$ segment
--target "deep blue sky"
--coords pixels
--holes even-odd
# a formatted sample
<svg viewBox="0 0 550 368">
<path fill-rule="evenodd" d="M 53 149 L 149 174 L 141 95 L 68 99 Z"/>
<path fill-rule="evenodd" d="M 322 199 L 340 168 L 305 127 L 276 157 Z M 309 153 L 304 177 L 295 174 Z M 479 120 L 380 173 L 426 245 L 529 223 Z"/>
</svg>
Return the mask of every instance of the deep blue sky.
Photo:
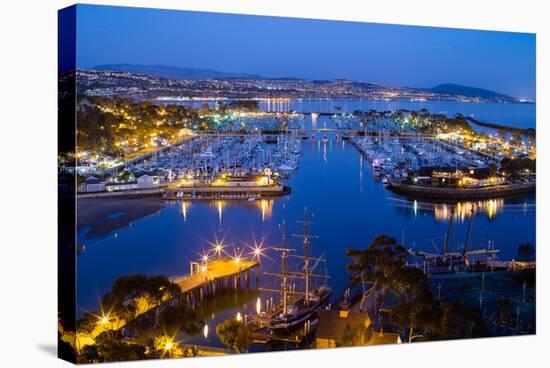
<svg viewBox="0 0 550 368">
<path fill-rule="evenodd" d="M 84 68 L 113 63 L 158 64 L 258 74 L 267 77 L 295 77 L 313 79 L 328 79 L 341 78 L 393 85 L 416 87 L 429 87 L 448 82 L 490 89 L 519 98 L 535 99 L 535 34 L 478 31 L 406 26 L 222 14 L 103 6 L 79 5 L 77 11 L 77 65 Z"/>
</svg>

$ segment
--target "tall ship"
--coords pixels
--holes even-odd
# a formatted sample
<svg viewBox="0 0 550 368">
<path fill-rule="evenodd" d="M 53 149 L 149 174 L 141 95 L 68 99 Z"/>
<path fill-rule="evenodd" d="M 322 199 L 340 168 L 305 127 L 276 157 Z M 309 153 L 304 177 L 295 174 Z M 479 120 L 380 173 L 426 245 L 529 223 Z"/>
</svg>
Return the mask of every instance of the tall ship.
<svg viewBox="0 0 550 368">
<path fill-rule="evenodd" d="M 302 239 L 303 255 L 296 254 L 296 249 L 288 248 L 286 244 L 286 236 L 283 222 L 282 227 L 282 238 L 280 247 L 273 249 L 280 254 L 281 260 L 280 273 L 267 272 L 263 274 L 280 279 L 280 289 L 275 289 L 260 288 L 260 290 L 280 293 L 279 304 L 263 317 L 263 323 L 267 329 L 274 333 L 284 334 L 295 330 L 315 321 L 319 312 L 327 306 L 333 291 L 327 284 L 328 275 L 316 272 L 317 267 L 326 261 L 323 256 L 316 257 L 311 255 L 311 239 L 319 237 L 309 234 L 309 225 L 314 223 L 307 218 L 307 209 L 304 213 L 304 219 L 296 222 L 303 224 L 303 234 L 293 234 L 291 236 Z M 297 259 L 301 267 L 296 271 L 290 270 L 289 263 L 290 259 Z M 303 281 L 303 289 L 297 288 L 295 281 Z"/>
</svg>

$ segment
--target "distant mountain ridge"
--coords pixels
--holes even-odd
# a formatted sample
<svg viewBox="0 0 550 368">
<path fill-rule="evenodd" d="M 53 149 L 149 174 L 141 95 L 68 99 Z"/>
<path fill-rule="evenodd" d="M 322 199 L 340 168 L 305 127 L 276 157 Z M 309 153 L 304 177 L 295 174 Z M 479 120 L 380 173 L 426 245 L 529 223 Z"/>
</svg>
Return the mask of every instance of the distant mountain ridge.
<svg viewBox="0 0 550 368">
<path fill-rule="evenodd" d="M 428 88 L 416 89 L 419 90 L 441 94 L 445 94 L 455 96 L 463 96 L 475 98 L 506 100 L 515 101 L 516 98 L 489 90 L 473 87 L 467 86 L 451 83 L 447 83 L 438 85 L 432 88 Z"/>
<path fill-rule="evenodd" d="M 233 78 L 257 79 L 262 78 L 257 75 L 245 73 L 238 73 L 222 72 L 214 70 L 160 65 L 117 64 L 104 64 L 93 67 L 92 69 L 99 70 L 110 70 L 144 74 L 169 79 L 191 80 L 210 79 L 224 79 Z"/>
<path fill-rule="evenodd" d="M 231 79 L 250 79 L 298 81 L 307 79 L 290 77 L 271 78 L 247 73 L 242 73 L 222 72 L 217 70 L 158 65 L 120 64 L 105 64 L 96 66 L 90 69 L 102 71 L 112 71 L 127 72 L 147 75 L 166 79 L 179 80 Z M 519 100 L 513 97 L 493 91 L 480 88 L 461 85 L 453 83 L 444 83 L 431 88 L 397 87 L 401 89 L 421 92 L 425 92 L 456 97 L 464 96 L 462 97 L 475 98 L 504 102 L 518 102 Z M 366 89 L 372 90 L 388 87 L 382 85 L 357 81 L 353 83 Z M 313 83 L 319 84 L 330 83 L 332 80 L 314 80 Z"/>
</svg>

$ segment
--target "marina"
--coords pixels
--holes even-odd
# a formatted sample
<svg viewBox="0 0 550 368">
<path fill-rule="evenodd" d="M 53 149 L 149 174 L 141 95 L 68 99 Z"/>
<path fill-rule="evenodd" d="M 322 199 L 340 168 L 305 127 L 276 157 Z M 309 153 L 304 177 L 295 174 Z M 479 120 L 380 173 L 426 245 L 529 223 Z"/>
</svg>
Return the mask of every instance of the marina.
<svg viewBox="0 0 550 368">
<path fill-rule="evenodd" d="M 58 23 L 69 37 L 59 37 L 58 100 L 58 352 L 65 360 L 82 364 L 392 344 L 537 334 L 537 224 L 536 36 L 530 33 L 496 32 L 294 18 L 79 4 L 59 11 Z M 319 54 L 329 44 L 336 52 Z"/>
<path fill-rule="evenodd" d="M 337 137 L 336 131 L 313 131 L 314 139 L 300 140 L 300 166 L 291 176 L 280 179 L 283 184 L 292 188 L 291 195 L 251 201 L 246 197 L 230 200 L 195 200 L 182 198 L 171 202 L 158 214 L 132 224 L 131 228 L 122 229 L 106 237 L 86 241 L 86 251 L 79 256 L 81 294 L 78 302 L 93 308 L 97 301 L 84 285 L 102 285 L 106 289 L 117 274 L 130 274 L 134 272 L 162 273 L 169 275 L 181 274 L 182 267 L 199 258 L 205 248 L 210 249 L 208 242 L 223 241 L 230 254 L 232 248 L 251 249 L 257 244 L 264 244 L 266 256 L 259 266 L 259 294 L 238 306 L 219 307 L 213 318 L 206 318 L 204 323 L 213 326 L 239 314 L 250 324 L 257 312 L 257 301 L 261 300 L 261 313 L 267 313 L 266 303 L 270 306 L 279 305 L 281 280 L 265 273 L 281 273 L 280 253 L 270 249 L 281 243 L 280 223 L 286 222 L 287 234 L 303 234 L 303 225 L 293 222 L 304 217 L 304 205 L 313 217 L 315 232 L 320 238 L 314 240 L 316 255 L 324 252 L 325 264 L 330 276 L 328 282 L 335 294 L 331 299 L 333 307 L 343 291 L 349 287 L 349 277 L 345 269 L 345 249 L 354 244 L 364 244 L 381 232 L 390 233 L 415 252 L 435 253 L 431 239 L 441 245 L 444 241 L 452 206 L 440 202 L 434 204 L 394 197 L 375 176 L 374 169 L 350 142 Z M 495 268 L 511 267 L 503 262 L 517 258 L 517 245 L 524 242 L 534 243 L 535 239 L 523 232 L 511 234 L 501 230 L 513 226 L 525 229 L 534 229 L 534 197 L 528 196 L 475 203 L 474 222 L 470 235 L 472 249 L 482 249 L 490 242 L 500 250 L 493 262 Z M 309 333 L 305 325 L 290 333 L 276 334 L 260 330 L 253 334 L 254 342 L 249 351 L 264 351 L 274 344 L 286 344 L 290 348 L 311 344 L 317 323 L 314 318 L 309 325 Z M 456 211 L 453 228 L 448 240 L 449 250 L 461 249 L 471 214 L 471 205 L 463 203 Z M 186 343 L 199 345 L 224 346 L 213 334 L 208 336 L 182 336 Z M 131 250 L 140 261 L 132 265 L 122 266 L 118 259 Z M 108 270 L 118 270 L 98 277 L 91 268 L 100 258 Z M 288 236 L 286 248 L 303 250 L 303 239 Z M 316 125 L 333 129 L 333 120 L 328 116 L 319 116 Z M 159 244 L 154 255 L 144 246 L 130 248 L 127 244 Z M 192 229 L 211 228 L 213 233 L 205 239 Z M 306 129 L 312 125 L 311 117 L 306 118 Z M 252 228 L 240 226 L 243 220 L 251 224 Z M 296 290 L 305 290 L 303 283 L 297 283 Z M 356 227 L 363 227 L 364 231 L 358 236 Z M 340 196 L 326 196 L 336 190 Z M 421 269 L 423 263 L 419 258 L 417 267 Z M 346 213 L 346 217 L 333 215 Z M 252 290 L 256 286 L 251 280 Z"/>
</svg>

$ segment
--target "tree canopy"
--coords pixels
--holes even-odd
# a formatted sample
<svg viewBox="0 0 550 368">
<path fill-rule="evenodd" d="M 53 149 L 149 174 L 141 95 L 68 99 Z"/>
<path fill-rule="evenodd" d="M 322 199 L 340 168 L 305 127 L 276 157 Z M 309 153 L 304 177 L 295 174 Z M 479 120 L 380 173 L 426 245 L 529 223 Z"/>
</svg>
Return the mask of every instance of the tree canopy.
<svg viewBox="0 0 550 368">
<path fill-rule="evenodd" d="M 251 340 L 250 333 L 248 329 L 242 321 L 238 321 L 234 318 L 231 318 L 218 325 L 216 328 L 216 333 L 224 344 L 238 353 L 247 349 L 251 345 Z"/>
</svg>

